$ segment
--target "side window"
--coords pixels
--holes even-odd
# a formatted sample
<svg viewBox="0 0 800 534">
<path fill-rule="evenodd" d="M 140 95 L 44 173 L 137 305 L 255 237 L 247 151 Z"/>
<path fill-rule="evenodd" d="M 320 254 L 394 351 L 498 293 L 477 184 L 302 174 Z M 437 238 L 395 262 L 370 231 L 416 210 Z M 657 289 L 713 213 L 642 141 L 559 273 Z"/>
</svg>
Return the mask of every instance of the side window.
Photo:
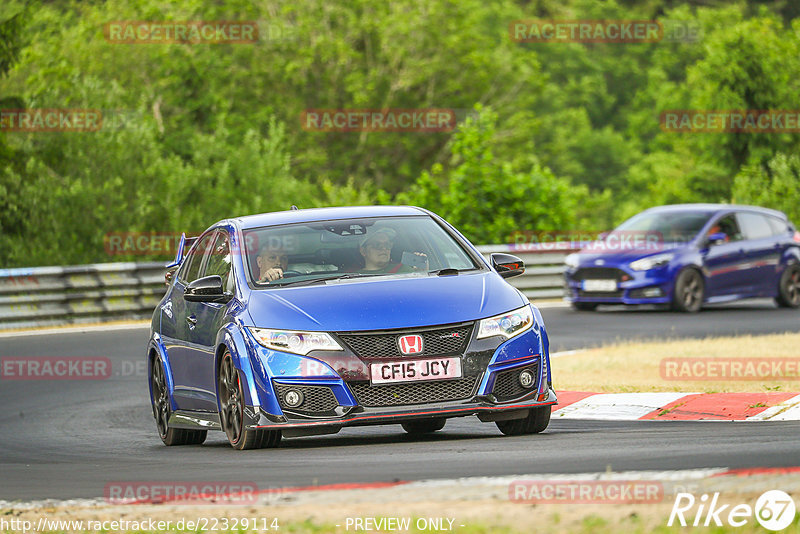
<svg viewBox="0 0 800 534">
<path fill-rule="evenodd" d="M 791 231 L 787 222 L 782 220 L 775 217 L 767 217 L 768 220 L 773 230 L 773 235 L 788 235 Z"/>
<path fill-rule="evenodd" d="M 226 231 L 222 230 L 217 233 L 217 237 L 211 250 L 205 271 L 204 276 L 219 275 L 222 279 L 223 283 L 223 287 L 227 288 L 231 271 L 231 263 L 232 259 L 231 254 L 228 235 Z"/>
<path fill-rule="evenodd" d="M 186 259 L 183 267 L 180 272 L 179 278 L 185 283 L 189 283 L 199 278 L 199 274 L 203 259 L 207 250 L 209 249 L 214 232 L 210 232 L 202 237 L 189 252 Z"/>
<path fill-rule="evenodd" d="M 728 242 L 739 241 L 743 239 L 743 238 L 739 225 L 735 216 L 731 214 L 720 219 L 712 225 L 707 235 L 710 235 L 715 233 L 722 232 L 726 234 Z"/>
<path fill-rule="evenodd" d="M 759 214 L 742 212 L 742 213 L 737 214 L 742 230 L 746 239 L 752 240 L 765 238 L 773 235 L 773 231 L 766 217 Z"/>
</svg>

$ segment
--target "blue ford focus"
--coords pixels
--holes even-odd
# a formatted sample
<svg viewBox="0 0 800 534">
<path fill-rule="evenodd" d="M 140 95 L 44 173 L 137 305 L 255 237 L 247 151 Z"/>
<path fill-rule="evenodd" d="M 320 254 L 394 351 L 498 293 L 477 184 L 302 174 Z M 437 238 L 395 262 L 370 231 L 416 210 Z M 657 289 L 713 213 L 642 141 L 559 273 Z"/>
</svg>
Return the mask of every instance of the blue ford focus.
<svg viewBox="0 0 800 534">
<path fill-rule="evenodd" d="M 779 306 L 794 308 L 800 307 L 800 235 L 783 212 L 756 207 L 729 205 L 688 204 L 663 206 L 649 209 L 629 219 L 600 240 L 567 257 L 565 276 L 568 300 L 578 310 L 594 310 L 599 304 L 667 304 L 679 311 L 696 312 L 706 303 L 725 302 L 744 298 L 763 297 L 774 298 Z"/>
<path fill-rule="evenodd" d="M 475 415 L 482 422 L 494 422 L 504 435 L 539 433 L 549 425 L 551 406 L 557 402 L 550 378 L 549 343 L 540 312 L 521 293 L 503 279 L 523 273 L 523 261 L 513 256 L 495 253 L 488 262 L 453 226 L 426 210 L 412 207 L 358 207 L 296 210 L 221 220 L 194 240 L 181 240 L 177 257 L 168 272 L 168 290 L 154 313 L 147 353 L 152 407 L 159 436 L 166 445 L 202 444 L 209 430 L 222 430 L 234 449 L 276 447 L 284 437 L 337 433 L 343 426 L 399 424 L 411 435 L 441 430 L 448 418 Z"/>
</svg>

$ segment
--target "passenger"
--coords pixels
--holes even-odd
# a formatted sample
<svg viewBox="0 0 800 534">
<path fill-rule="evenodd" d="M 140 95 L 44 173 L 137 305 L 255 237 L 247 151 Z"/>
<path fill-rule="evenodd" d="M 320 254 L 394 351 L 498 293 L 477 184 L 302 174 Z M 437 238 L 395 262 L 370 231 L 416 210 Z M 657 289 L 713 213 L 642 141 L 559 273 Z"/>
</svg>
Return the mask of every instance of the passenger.
<svg viewBox="0 0 800 534">
<path fill-rule="evenodd" d="M 382 274 L 405 273 L 415 272 L 417 269 L 401 263 L 393 263 L 391 260 L 391 253 L 393 246 L 393 241 L 396 236 L 396 231 L 389 228 L 381 228 L 365 237 L 360 244 L 359 251 L 364 260 L 364 267 L 358 271 L 365 274 Z M 416 251 L 415 254 L 424 258 L 427 260 L 427 255 Z"/>
</svg>

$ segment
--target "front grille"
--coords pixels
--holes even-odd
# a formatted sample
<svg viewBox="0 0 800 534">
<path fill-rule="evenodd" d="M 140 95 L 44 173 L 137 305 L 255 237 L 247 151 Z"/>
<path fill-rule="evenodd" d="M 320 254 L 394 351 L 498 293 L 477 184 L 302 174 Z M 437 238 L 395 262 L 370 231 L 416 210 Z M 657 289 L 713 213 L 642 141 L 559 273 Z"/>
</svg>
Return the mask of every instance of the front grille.
<svg viewBox="0 0 800 534">
<path fill-rule="evenodd" d="M 401 331 L 374 333 L 351 333 L 339 334 L 340 338 L 350 347 L 357 356 L 368 359 L 407 357 L 400 352 L 397 339 L 402 335 L 420 335 L 423 339 L 423 351 L 412 355 L 414 357 L 437 356 L 463 354 L 471 334 L 473 323 L 465 324 L 455 325 L 430 329 L 405 329 Z"/>
<path fill-rule="evenodd" d="M 611 292 L 587 292 L 582 290 L 578 290 L 577 293 L 579 297 L 600 298 L 622 298 L 624 294 L 624 290 L 619 290 Z"/>
<path fill-rule="evenodd" d="M 630 279 L 630 276 L 624 271 L 620 269 L 607 267 L 585 267 L 577 270 L 572 276 L 572 280 L 580 281 L 589 279 L 593 280 L 598 279 L 613 279 L 619 282 Z"/>
<path fill-rule="evenodd" d="M 478 377 L 467 377 L 462 379 L 452 380 L 445 380 L 373 386 L 365 382 L 348 384 L 360 405 L 367 407 L 395 406 L 452 401 L 467 399 L 473 396 Z"/>
<path fill-rule="evenodd" d="M 500 401 L 512 400 L 537 390 L 537 381 L 529 388 L 524 388 L 519 381 L 519 376 L 522 370 L 530 370 L 536 378 L 538 375 L 538 363 L 500 372 L 497 375 L 492 391 L 493 395 Z"/>
<path fill-rule="evenodd" d="M 334 394 L 329 387 L 325 386 L 291 385 L 283 384 L 275 384 L 275 388 L 282 409 L 298 413 L 313 415 L 328 415 L 333 413 L 338 404 Z M 303 395 L 303 402 L 297 407 L 290 407 L 285 404 L 284 398 L 286 393 L 292 389 L 300 391 Z"/>
</svg>

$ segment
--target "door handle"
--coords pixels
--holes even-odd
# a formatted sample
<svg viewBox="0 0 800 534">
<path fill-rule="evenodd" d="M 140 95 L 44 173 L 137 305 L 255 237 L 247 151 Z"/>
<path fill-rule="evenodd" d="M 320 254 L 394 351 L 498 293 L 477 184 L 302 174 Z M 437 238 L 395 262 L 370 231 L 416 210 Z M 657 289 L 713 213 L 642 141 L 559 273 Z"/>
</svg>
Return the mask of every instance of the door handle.
<svg viewBox="0 0 800 534">
<path fill-rule="evenodd" d="M 188 315 L 186 319 L 189 324 L 190 329 L 191 328 L 193 328 L 196 326 L 197 322 L 197 318 L 193 315 L 189 316 Z"/>
</svg>

